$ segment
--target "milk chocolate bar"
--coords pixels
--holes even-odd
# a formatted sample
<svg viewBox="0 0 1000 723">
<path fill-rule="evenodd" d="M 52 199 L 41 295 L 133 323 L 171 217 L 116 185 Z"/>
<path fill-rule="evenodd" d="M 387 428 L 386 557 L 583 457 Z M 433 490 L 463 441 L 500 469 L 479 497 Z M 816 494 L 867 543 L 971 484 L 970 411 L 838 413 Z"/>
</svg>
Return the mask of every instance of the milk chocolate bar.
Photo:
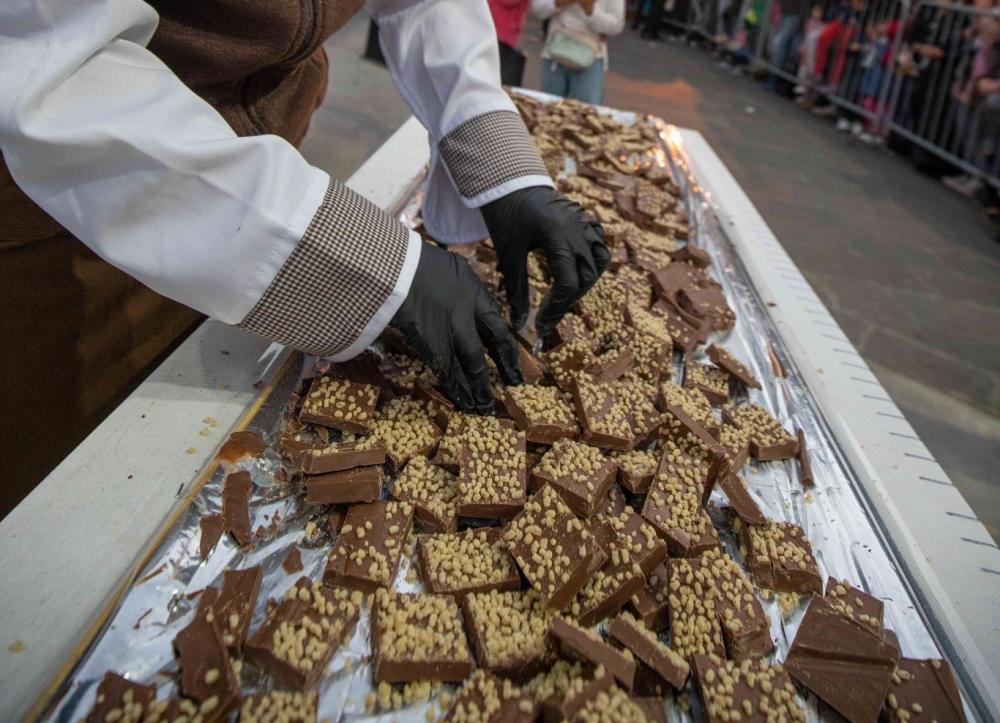
<svg viewBox="0 0 1000 723">
<path fill-rule="evenodd" d="M 672 646 L 679 654 L 691 662 L 696 654 L 725 658 L 725 645 L 718 610 L 718 596 L 715 586 L 715 579 L 709 565 L 705 564 L 705 556 L 688 559 L 670 559 L 667 565 L 668 577 L 669 624 Z"/>
<path fill-rule="evenodd" d="M 630 349 L 626 348 L 611 348 L 595 357 L 594 361 L 583 370 L 590 375 L 596 383 L 607 383 L 617 380 L 627 373 L 634 365 L 634 358 Z"/>
<path fill-rule="evenodd" d="M 198 610 L 207 614 L 209 607 L 213 612 L 213 617 L 217 620 L 223 641 L 231 654 L 238 656 L 247 638 L 262 580 L 262 568 L 259 565 L 240 570 L 229 569 L 224 571 L 221 590 L 211 587 L 204 590 L 199 600 Z"/>
<path fill-rule="evenodd" d="M 700 568 L 706 575 L 695 575 L 699 579 L 710 580 L 711 589 L 707 592 L 714 598 L 728 658 L 738 660 L 758 657 L 770 654 L 776 648 L 770 634 L 770 622 L 765 614 L 752 585 L 739 565 L 719 548 L 702 555 Z"/>
<path fill-rule="evenodd" d="M 466 679 L 471 672 L 471 657 L 458 607 L 454 599 L 448 596 L 425 594 L 407 594 L 391 592 L 383 588 L 377 591 L 372 623 L 372 648 L 375 682 L 397 683 L 424 680 L 457 682 Z"/>
<path fill-rule="evenodd" d="M 526 680 L 544 668 L 551 655 L 547 642 L 548 629 L 553 613 L 545 608 L 534 591 L 491 591 L 467 594 L 462 601 L 462 608 L 469 636 L 479 667 L 500 675 L 518 680 Z"/>
<path fill-rule="evenodd" d="M 651 668 L 666 682 L 678 690 L 684 687 L 690 672 L 690 666 L 678 653 L 658 640 L 655 633 L 647 629 L 627 612 L 614 619 L 608 627 L 609 634 L 634 653 L 634 655 Z"/>
<path fill-rule="evenodd" d="M 294 574 L 302 571 L 303 567 L 301 557 L 301 553 L 299 549 L 295 544 L 289 550 L 282 563 L 282 569 L 288 574 Z"/>
<path fill-rule="evenodd" d="M 712 445 L 719 437 L 720 424 L 713 411 L 710 402 L 701 390 L 687 387 L 680 387 L 669 382 L 665 382 L 659 388 L 661 407 L 671 413 L 687 430 L 692 432 L 707 444 Z M 701 430 L 707 431 L 711 438 L 706 437 Z"/>
<path fill-rule="evenodd" d="M 641 569 L 624 548 L 624 541 L 620 546 L 614 547 L 610 552 L 608 561 L 591 575 L 570 606 L 570 612 L 583 625 L 589 627 L 597 624 L 623 607 L 645 584 L 645 578 Z"/>
<path fill-rule="evenodd" d="M 611 456 L 618 466 L 618 480 L 621 486 L 633 494 L 646 494 L 657 470 L 659 460 L 653 452 L 644 450 L 634 450 L 627 452 L 615 452 Z"/>
<path fill-rule="evenodd" d="M 583 339 L 573 339 L 543 353 L 543 358 L 549 373 L 559 388 L 565 391 L 571 391 L 575 376 L 594 363 L 596 358 L 591 342 Z"/>
<path fill-rule="evenodd" d="M 643 707 L 638 704 L 623 691 L 615 686 L 606 691 L 602 691 L 585 703 L 570 720 L 573 723 L 591 723 L 595 721 L 603 721 L 619 723 L 650 723 L 651 719 L 646 714 Z"/>
<path fill-rule="evenodd" d="M 840 581 L 832 577 L 827 579 L 825 597 L 832 606 L 847 617 L 881 635 L 883 631 L 883 623 L 884 605 L 882 601 L 856 588 L 846 581 Z"/>
<path fill-rule="evenodd" d="M 381 501 L 368 504 L 353 505 L 349 510 L 329 558 L 324 575 L 324 582 L 328 585 L 337 585 L 366 592 L 391 585 L 395 578 L 403 548 L 412 525 L 413 507 L 409 503 L 394 501 Z"/>
<path fill-rule="evenodd" d="M 803 486 L 810 487 L 814 485 L 814 477 L 810 457 L 806 445 L 806 440 L 803 430 L 799 429 L 796 433 L 799 446 L 797 455 L 800 466 L 800 481 Z"/>
<path fill-rule="evenodd" d="M 714 525 L 701 505 L 701 487 L 663 475 L 657 475 L 643 504 L 642 515 L 657 531 L 666 542 L 670 554 L 675 557 L 692 557 L 719 546 L 720 542 Z"/>
<path fill-rule="evenodd" d="M 327 376 L 321 376 L 314 379 L 307 395 L 303 398 L 299 416 L 301 421 L 357 433 L 367 433 L 371 432 L 380 391 L 379 387 Z"/>
<path fill-rule="evenodd" d="M 699 289 L 683 288 L 679 292 L 676 298 L 679 306 L 689 313 L 701 318 L 708 318 L 712 320 L 712 328 L 717 331 L 731 328 L 735 322 L 735 315 L 721 290 L 716 288 L 703 288 Z"/>
<path fill-rule="evenodd" d="M 422 580 L 432 592 L 460 596 L 473 592 L 481 592 L 489 590 L 518 590 L 521 586 L 521 579 L 513 559 L 500 538 L 500 531 L 496 528 L 478 528 L 456 533 L 417 536 L 417 550 Z"/>
<path fill-rule="evenodd" d="M 447 532 L 456 530 L 457 517 L 458 478 L 440 466 L 434 465 L 424 457 L 415 457 L 406 466 L 393 485 L 391 495 L 394 499 L 410 502 L 414 507 L 416 521 L 422 529 L 431 532 Z"/>
<path fill-rule="evenodd" d="M 579 430 L 569 396 L 555 387 L 547 387 L 527 384 L 508 388 L 503 392 L 503 401 L 517 428 L 524 432 L 528 442 L 540 444 L 551 444 L 562 438 L 575 439 L 579 434 Z"/>
<path fill-rule="evenodd" d="M 769 663 L 763 660 L 741 663 L 729 660 L 714 660 L 699 654 L 695 659 L 695 675 L 709 723 L 723 723 L 734 720 L 750 723 L 763 723 L 779 720 L 797 723 L 806 723 L 806 714 L 796 695 L 794 686 L 782 666 Z"/>
<path fill-rule="evenodd" d="M 669 624 L 669 573 L 665 564 L 661 564 L 646 576 L 646 585 L 633 596 L 627 605 L 627 609 L 650 630 L 657 632 L 666 628 Z"/>
<path fill-rule="evenodd" d="M 108 720 L 119 720 L 140 721 L 155 699 L 156 693 L 155 686 L 138 684 L 112 672 L 107 672 L 98 686 L 96 700 L 84 723 L 104 723 Z"/>
<path fill-rule="evenodd" d="M 960 693 L 949 664 L 943 659 L 922 659 L 900 658 L 891 677 L 891 686 L 885 703 L 891 723 L 915 723 L 919 721 L 936 721 L 940 723 L 965 723 L 966 719 Z"/>
<path fill-rule="evenodd" d="M 526 442 L 524 433 L 515 431 L 506 426 L 496 426 L 468 439 L 461 452 L 456 503 L 459 516 L 492 519 L 509 519 L 518 513 L 524 505 L 526 494 Z"/>
<path fill-rule="evenodd" d="M 595 553 L 591 535 L 580 520 L 576 518 L 557 492 L 547 484 L 527 501 L 523 510 L 505 528 L 503 538 L 519 567 L 545 606 L 557 611 L 565 609 L 587 581 L 588 571 Z"/>
<path fill-rule="evenodd" d="M 658 535 L 656 529 L 630 507 L 626 507 L 617 513 L 606 511 L 599 512 L 596 519 L 599 523 L 594 530 L 598 543 L 613 561 L 617 555 L 638 565 L 644 575 L 648 575 L 667 558 L 667 545 Z"/>
<path fill-rule="evenodd" d="M 277 690 L 266 693 L 255 694 L 244 698 L 241 705 L 239 719 L 240 723 L 310 723 L 316 723 L 318 693 L 314 691 L 305 693 L 297 691 L 291 692 Z"/>
<path fill-rule="evenodd" d="M 474 720 L 483 723 L 534 723 L 536 716 L 536 705 L 532 698 L 524 693 L 509 680 L 497 677 L 479 668 L 456 695 L 443 720 L 447 723 L 467 723 Z"/>
<path fill-rule="evenodd" d="M 798 440 L 783 428 L 779 422 L 762 406 L 754 404 L 723 407 L 723 416 L 730 423 L 743 429 L 750 434 L 750 451 L 754 458 L 761 461 L 784 459 L 790 459 L 798 454 Z"/>
<path fill-rule="evenodd" d="M 729 507 L 735 515 L 748 524 L 755 525 L 764 525 L 768 521 L 758 505 L 751 495 L 744 480 L 738 474 L 729 474 L 719 482 L 720 488 L 725 492 L 729 501 Z"/>
<path fill-rule="evenodd" d="M 283 596 L 245 646 L 245 659 L 283 686 L 301 691 L 311 687 L 323 674 L 330 660 L 339 648 L 352 634 L 358 619 L 361 594 L 341 588 L 332 588 L 302 576 Z"/>
<path fill-rule="evenodd" d="M 557 615 L 550 624 L 549 633 L 563 651 L 590 663 L 595 667 L 602 667 L 610 673 L 624 689 L 631 690 L 636 667 L 635 661 L 602 640 L 599 635 Z"/>
<path fill-rule="evenodd" d="M 729 399 L 730 376 L 725 370 L 697 362 L 689 359 L 685 362 L 683 386 L 687 388 L 697 389 L 703 393 L 709 401 L 715 404 L 725 404 Z"/>
<path fill-rule="evenodd" d="M 308 475 L 336 472 L 355 468 L 382 465 L 386 458 L 386 446 L 376 437 L 358 437 L 348 432 L 343 439 L 324 446 L 304 449 L 295 456 L 302 471 Z"/>
<path fill-rule="evenodd" d="M 210 707 L 208 719 L 215 720 L 223 717 L 239 703 L 239 688 L 221 632 L 222 623 L 211 606 L 199 607 L 191 623 L 179 632 L 173 641 L 181 671 L 180 688 L 184 695 Z"/>
<path fill-rule="evenodd" d="M 790 522 L 771 522 L 765 525 L 742 525 L 741 531 L 747 551 L 747 563 L 759 585 L 778 592 L 805 593 L 822 593 L 823 582 L 809 542 L 800 526 Z"/>
<path fill-rule="evenodd" d="M 852 723 L 875 723 L 889 692 L 892 677 L 898 661 L 898 652 L 879 635 L 843 615 L 826 599 L 814 596 L 799 627 L 794 642 L 785 659 L 785 667 L 792 677 Z"/>
<path fill-rule="evenodd" d="M 706 350 L 708 356 L 714 364 L 727 372 L 747 388 L 752 388 L 761 389 L 761 384 L 744 364 L 726 350 L 713 344 L 709 346 Z"/>
<path fill-rule="evenodd" d="M 672 359 L 672 343 L 661 336 L 654 335 L 629 327 L 623 327 L 618 336 L 618 343 L 632 353 L 633 361 L 632 371 L 644 380 L 655 384 L 670 375 Z"/>
<path fill-rule="evenodd" d="M 200 559 L 204 560 L 208 558 L 212 550 L 221 538 L 223 531 L 223 518 L 221 514 L 203 515 L 199 522 L 200 530 L 199 553 Z"/>
<path fill-rule="evenodd" d="M 306 502 L 313 504 L 340 504 L 373 502 L 381 498 L 383 479 L 383 466 L 357 467 L 357 468 L 320 475 L 307 476 L 304 481 Z"/>
<path fill-rule="evenodd" d="M 437 426 L 442 429 L 446 427 L 451 416 L 455 410 L 455 405 L 436 387 L 418 379 L 414 383 L 412 395 L 416 399 L 424 403 L 428 414 Z"/>
<path fill-rule="evenodd" d="M 390 384 L 393 391 L 399 394 L 404 394 L 412 392 L 417 382 L 420 381 L 432 386 L 437 384 L 436 376 L 421 360 L 412 355 L 399 353 L 387 353 L 379 361 L 379 370 L 384 379 Z"/>
<path fill-rule="evenodd" d="M 691 322 L 679 313 L 672 305 L 661 301 L 656 303 L 652 308 L 662 320 L 668 333 L 673 341 L 673 345 L 676 350 L 684 354 L 690 353 L 700 344 L 706 342 L 710 327 L 709 321 L 695 320 Z"/>
<path fill-rule="evenodd" d="M 573 512 L 582 517 L 589 517 L 593 515 L 600 501 L 607 493 L 616 476 L 616 464 L 604 456 L 600 450 L 580 442 L 568 440 L 557 440 L 532 471 L 533 483 L 536 488 L 540 488 L 545 484 L 550 484 L 556 489 Z"/>
<path fill-rule="evenodd" d="M 386 454 L 396 471 L 401 470 L 409 460 L 417 456 L 429 456 L 434 450 L 442 433 L 430 418 L 424 403 L 411 399 L 399 397 L 390 401 L 380 410 L 373 424 L 372 436 L 379 438 L 386 448 Z"/>
<path fill-rule="evenodd" d="M 249 512 L 249 499 L 252 487 L 251 477 L 248 471 L 241 470 L 228 475 L 224 481 L 222 498 L 222 526 L 224 531 L 229 531 L 241 546 L 250 544 L 252 540 L 251 534 Z"/>
<path fill-rule="evenodd" d="M 600 385 L 591 381 L 584 375 L 578 375 L 574 380 L 571 391 L 577 415 L 581 423 L 583 441 L 597 447 L 623 451 L 628 451 L 634 447 L 636 439 L 630 416 L 630 411 L 622 396 L 625 386 L 617 384 Z"/>
<path fill-rule="evenodd" d="M 549 670 L 539 674 L 525 684 L 523 690 L 539 704 L 543 723 L 557 723 L 571 719 L 574 714 L 600 693 L 615 688 L 613 677 L 602 667 L 592 669 L 577 662 L 571 663 L 564 660 L 557 660 Z"/>
</svg>

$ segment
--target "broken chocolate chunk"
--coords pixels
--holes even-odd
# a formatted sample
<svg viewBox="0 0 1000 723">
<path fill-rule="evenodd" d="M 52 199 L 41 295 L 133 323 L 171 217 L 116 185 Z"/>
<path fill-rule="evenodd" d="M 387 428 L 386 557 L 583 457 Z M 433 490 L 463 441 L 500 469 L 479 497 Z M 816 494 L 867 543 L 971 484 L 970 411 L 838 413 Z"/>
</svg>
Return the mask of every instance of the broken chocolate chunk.
<svg viewBox="0 0 1000 723">
<path fill-rule="evenodd" d="M 249 499 L 252 487 L 251 476 L 248 471 L 242 470 L 228 475 L 224 481 L 222 498 L 222 527 L 224 531 L 229 531 L 240 545 L 249 545 L 252 541 L 249 511 Z"/>
</svg>

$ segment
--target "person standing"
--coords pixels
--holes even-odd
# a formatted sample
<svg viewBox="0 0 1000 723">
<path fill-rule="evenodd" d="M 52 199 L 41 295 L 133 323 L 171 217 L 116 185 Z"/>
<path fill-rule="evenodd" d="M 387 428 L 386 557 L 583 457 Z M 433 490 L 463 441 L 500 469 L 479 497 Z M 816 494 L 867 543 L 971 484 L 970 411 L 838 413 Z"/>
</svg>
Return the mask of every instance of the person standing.
<svg viewBox="0 0 1000 723">
<path fill-rule="evenodd" d="M 604 75 L 607 68 L 607 53 L 606 36 L 621 34 L 624 26 L 625 0 L 532 0 L 531 7 L 533 14 L 541 18 L 550 20 L 542 56 L 542 90 L 551 94 L 596 104 L 604 103 Z"/>
<path fill-rule="evenodd" d="M 496 30 L 499 50 L 501 84 L 508 86 L 521 86 L 525 60 L 524 54 L 518 49 L 525 16 L 529 9 L 531 0 L 487 0 Z"/>
<path fill-rule="evenodd" d="M 788 71 L 787 65 L 796 57 L 801 40 L 801 34 L 804 12 L 802 0 L 777 0 L 780 8 L 780 18 L 777 31 L 772 41 L 771 50 L 771 58 L 773 67 L 779 71 Z M 782 84 L 782 78 L 776 73 L 771 73 L 768 79 L 767 86 L 768 90 L 777 91 Z"/>
</svg>

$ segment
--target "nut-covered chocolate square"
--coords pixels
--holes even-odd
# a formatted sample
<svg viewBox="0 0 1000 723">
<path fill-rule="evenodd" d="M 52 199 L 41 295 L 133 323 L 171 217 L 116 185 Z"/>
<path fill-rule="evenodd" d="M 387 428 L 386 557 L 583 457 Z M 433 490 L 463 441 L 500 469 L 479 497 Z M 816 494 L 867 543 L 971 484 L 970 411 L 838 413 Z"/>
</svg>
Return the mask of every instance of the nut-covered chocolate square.
<svg viewBox="0 0 1000 723">
<path fill-rule="evenodd" d="M 780 423 L 762 406 L 754 404 L 723 407 L 724 418 L 732 424 L 741 428 L 750 435 L 750 451 L 755 459 L 762 461 L 794 458 L 798 452 L 798 439 L 782 427 Z"/>
<path fill-rule="evenodd" d="M 377 590 L 372 623 L 372 648 L 375 682 L 397 683 L 424 680 L 457 682 L 466 679 L 471 672 L 472 660 L 458 607 L 453 597 L 444 595 L 395 593 L 382 588 Z"/>
<path fill-rule="evenodd" d="M 244 698 L 241 705 L 239 719 L 241 723 L 275 723 L 279 720 L 283 723 L 315 723 L 317 719 L 316 713 L 318 694 L 315 690 L 305 693 L 297 691 L 292 692 L 276 690 L 270 692 L 251 695 Z M 164 723 L 173 719 L 164 719 Z"/>
<path fill-rule="evenodd" d="M 413 458 L 406 466 L 393 485 L 390 495 L 395 499 L 408 502 L 414 505 L 415 517 L 419 526 L 430 532 L 446 532 L 456 530 L 457 520 L 458 478 L 443 468 L 435 465 L 425 458 L 419 456 Z"/>
<path fill-rule="evenodd" d="M 916 723 L 920 721 L 936 721 L 940 723 L 965 723 L 966 719 L 959 689 L 948 662 L 942 659 L 922 659 L 900 658 L 891 677 L 891 687 L 885 703 L 891 723 Z"/>
<path fill-rule="evenodd" d="M 730 376 L 725 370 L 688 359 L 685 363 L 683 384 L 685 388 L 697 389 L 702 392 L 709 401 L 715 404 L 725 404 L 729 398 Z"/>
<path fill-rule="evenodd" d="M 460 455 L 460 464 L 458 480 L 457 511 L 460 516 L 491 519 L 509 519 L 519 512 L 524 505 L 526 494 L 526 443 L 524 433 L 514 430 L 508 423 L 486 428 L 477 434 L 471 434 L 466 437 Z"/>
<path fill-rule="evenodd" d="M 544 668 L 551 655 L 547 641 L 548 629 L 553 613 L 542 605 L 535 591 L 492 591 L 471 593 L 463 598 L 462 607 L 469 636 L 479 667 L 501 675 L 523 681 Z"/>
<path fill-rule="evenodd" d="M 794 723 L 805 723 L 806 715 L 789 676 L 782 666 L 769 663 L 764 660 L 739 662 L 728 660 L 714 660 L 699 654 L 695 659 L 695 670 L 698 686 L 709 722 L 720 723 L 736 720 L 746 723 L 763 723 L 778 720 Z"/>
<path fill-rule="evenodd" d="M 548 483 L 556 489 L 573 512 L 582 517 L 589 517 L 594 514 L 600 501 L 607 493 L 616 476 L 616 465 L 597 448 L 583 443 L 570 440 L 558 440 L 543 456 L 539 463 L 532 470 L 533 486 L 537 489 Z"/>
<path fill-rule="evenodd" d="M 528 442 L 539 444 L 551 444 L 562 438 L 575 438 L 580 434 L 569 395 L 555 387 L 528 385 L 509 387 L 503 392 L 503 403 L 516 424 L 517 428 L 525 433 Z"/>
<path fill-rule="evenodd" d="M 379 587 L 390 587 L 395 578 L 403 548 L 409 534 L 413 518 L 413 506 L 407 502 L 391 501 L 381 501 L 368 504 L 355 505 L 350 508 L 329 557 L 324 575 L 324 583 L 370 592 Z"/>
<path fill-rule="evenodd" d="M 353 432 L 366 433 L 371 431 L 380 392 L 379 387 L 327 376 L 321 376 L 315 378 L 302 402 L 299 417 L 301 421 Z"/>
<path fill-rule="evenodd" d="M 669 553 L 674 557 L 693 557 L 720 545 L 718 534 L 708 515 L 702 507 L 702 488 L 676 477 L 658 473 L 643 504 L 642 515 L 657 531 L 667 544 Z"/>
<path fill-rule="evenodd" d="M 654 452 L 646 450 L 633 450 L 626 452 L 614 452 L 611 456 L 618 466 L 618 480 L 622 487 L 633 494 L 646 494 L 658 468 L 659 460 Z"/>
<path fill-rule="evenodd" d="M 802 594 L 812 592 L 822 594 L 823 582 L 809 540 L 800 526 L 790 522 L 771 522 L 761 526 L 743 525 L 741 529 L 744 544 L 747 550 L 747 564 L 760 586 L 776 591 Z"/>
<path fill-rule="evenodd" d="M 521 579 L 512 557 L 500 537 L 500 530 L 492 527 L 470 529 L 462 532 L 417 536 L 417 549 L 422 579 L 431 591 L 461 596 L 471 592 L 481 592 L 489 590 L 518 590 L 521 586 Z"/>
<path fill-rule="evenodd" d="M 431 419 L 424 404 L 418 401 L 402 397 L 398 397 L 385 404 L 378 414 L 373 425 L 373 436 L 377 437 L 386 446 L 386 453 L 396 470 L 400 470 L 409 460 L 417 456 L 428 456 L 433 452 L 441 436 L 441 432 Z"/>
<path fill-rule="evenodd" d="M 536 716 L 536 703 L 510 680 L 495 676 L 482 669 L 477 669 L 456 695 L 443 720 L 447 723 L 468 723 L 473 720 L 483 723 L 534 723 Z"/>
<path fill-rule="evenodd" d="M 656 634 L 644 626 L 629 613 L 625 612 L 613 620 L 608 627 L 609 634 L 631 651 L 635 656 L 652 669 L 662 679 L 678 690 L 684 687 L 690 672 L 690 667 L 686 660 L 676 651 L 659 641 Z"/>
</svg>

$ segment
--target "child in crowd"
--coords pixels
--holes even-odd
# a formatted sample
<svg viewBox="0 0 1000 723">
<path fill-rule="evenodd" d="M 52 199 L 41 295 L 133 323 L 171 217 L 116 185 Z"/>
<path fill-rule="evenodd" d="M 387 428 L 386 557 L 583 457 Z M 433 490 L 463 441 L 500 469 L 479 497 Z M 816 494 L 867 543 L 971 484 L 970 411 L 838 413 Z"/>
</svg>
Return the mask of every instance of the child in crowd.
<svg viewBox="0 0 1000 723">
<path fill-rule="evenodd" d="M 889 31 L 889 23 L 885 20 L 870 20 L 866 34 L 866 41 L 863 46 L 860 63 L 862 70 L 860 92 L 862 108 L 874 115 L 877 110 L 882 88 L 888 77 L 888 67 L 891 39 Z M 881 138 L 882 129 L 877 127 L 872 117 L 866 117 L 864 130 L 859 137 L 863 142 L 874 142 Z"/>
<path fill-rule="evenodd" d="M 826 24 L 823 18 L 823 7 L 819 4 L 814 4 L 811 9 L 810 14 L 803 31 L 803 39 L 799 52 L 799 62 L 797 74 L 799 83 L 794 89 L 795 95 L 802 95 L 806 93 L 807 89 L 817 79 L 814 72 L 818 40 Z"/>
</svg>

